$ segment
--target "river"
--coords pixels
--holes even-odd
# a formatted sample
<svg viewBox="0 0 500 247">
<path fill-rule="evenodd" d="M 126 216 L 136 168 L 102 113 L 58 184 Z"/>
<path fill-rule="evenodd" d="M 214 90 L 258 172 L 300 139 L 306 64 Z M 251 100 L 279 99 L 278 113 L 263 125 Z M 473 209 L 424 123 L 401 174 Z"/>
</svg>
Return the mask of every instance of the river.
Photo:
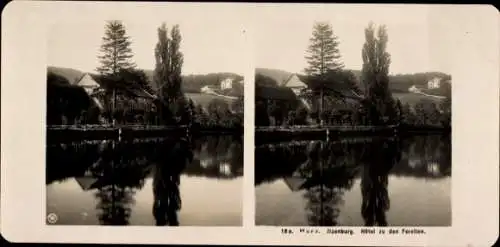
<svg viewBox="0 0 500 247">
<path fill-rule="evenodd" d="M 316 141 L 290 142 L 260 145 L 256 147 L 255 154 L 256 225 L 287 226 L 451 226 L 451 140 L 450 136 L 432 135 L 422 135 L 399 138 L 370 138 L 344 139 L 326 142 Z"/>
<path fill-rule="evenodd" d="M 49 224 L 72 225 L 116 225 L 203 226 L 240 226 L 242 221 L 243 163 L 243 148 L 241 138 L 229 136 L 206 136 L 191 140 L 170 139 L 152 140 L 141 139 L 125 141 L 91 141 L 71 143 L 47 143 L 46 169 L 46 204 Z"/>
</svg>

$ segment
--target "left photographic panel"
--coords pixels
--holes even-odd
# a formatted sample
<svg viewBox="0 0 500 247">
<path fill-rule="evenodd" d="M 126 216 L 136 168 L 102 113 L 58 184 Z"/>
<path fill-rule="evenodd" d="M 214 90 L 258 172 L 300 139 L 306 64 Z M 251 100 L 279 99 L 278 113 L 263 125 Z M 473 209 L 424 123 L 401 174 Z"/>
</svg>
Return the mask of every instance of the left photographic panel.
<svg viewBox="0 0 500 247">
<path fill-rule="evenodd" d="M 154 18 L 144 21 L 106 19 L 75 22 L 59 22 L 50 26 L 48 36 L 46 119 L 46 224 L 53 225 L 229 226 L 242 226 L 243 166 L 244 72 L 247 66 L 240 53 L 244 50 L 244 31 L 239 24 L 225 20 L 193 18 L 187 17 L 170 19 Z"/>
</svg>

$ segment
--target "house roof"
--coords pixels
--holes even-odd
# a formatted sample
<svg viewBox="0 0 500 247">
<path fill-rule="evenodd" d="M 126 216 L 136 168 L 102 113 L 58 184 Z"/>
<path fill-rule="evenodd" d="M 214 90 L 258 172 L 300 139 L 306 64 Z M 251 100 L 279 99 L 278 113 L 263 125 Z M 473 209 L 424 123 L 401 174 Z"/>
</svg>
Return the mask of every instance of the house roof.
<svg viewBox="0 0 500 247">
<path fill-rule="evenodd" d="M 323 86 L 324 90 L 328 92 L 328 91 L 336 93 L 346 98 L 357 99 L 357 100 L 362 99 L 362 95 L 357 94 L 346 82 L 342 81 L 328 81 L 324 83 L 319 83 L 307 78 L 308 77 L 303 77 L 305 80 L 306 78 L 305 83 L 307 84 L 309 89 L 319 88 L 319 87 Z"/>
<path fill-rule="evenodd" d="M 297 100 L 297 96 L 295 94 L 290 88 L 284 87 L 280 87 L 260 86 L 256 86 L 255 91 L 256 98 L 264 99 L 283 100 Z"/>
<path fill-rule="evenodd" d="M 94 87 L 95 86 L 100 86 L 88 73 L 84 73 L 74 84 L 75 85 L 85 87 L 90 86 Z"/>
<path fill-rule="evenodd" d="M 98 181 L 98 179 L 93 177 L 76 177 L 73 179 L 75 179 L 83 191 L 92 190 L 90 189 L 95 189 Z"/>
<path fill-rule="evenodd" d="M 256 74 L 259 74 L 270 78 L 274 80 L 277 84 L 281 86 L 287 82 L 293 75 L 294 74 L 286 71 L 276 69 L 262 68 L 256 68 Z"/>
<path fill-rule="evenodd" d="M 118 90 L 122 90 L 128 94 L 138 97 L 151 99 L 155 99 L 157 97 L 146 90 L 137 86 L 132 85 L 128 84 L 118 83 L 116 84 L 115 85 Z M 94 76 L 94 80 L 103 88 L 108 88 L 106 89 L 112 88 L 114 83 L 112 80 L 108 80 L 99 78 L 99 76 L 95 75 Z"/>
<path fill-rule="evenodd" d="M 307 87 L 307 83 L 306 85 L 296 74 L 291 74 L 287 80 L 282 84 L 282 86 L 291 87 Z"/>
<path fill-rule="evenodd" d="M 283 179 L 288 188 L 292 191 L 298 191 L 303 188 L 302 187 L 306 180 L 306 179 L 298 177 L 286 177 Z"/>
</svg>

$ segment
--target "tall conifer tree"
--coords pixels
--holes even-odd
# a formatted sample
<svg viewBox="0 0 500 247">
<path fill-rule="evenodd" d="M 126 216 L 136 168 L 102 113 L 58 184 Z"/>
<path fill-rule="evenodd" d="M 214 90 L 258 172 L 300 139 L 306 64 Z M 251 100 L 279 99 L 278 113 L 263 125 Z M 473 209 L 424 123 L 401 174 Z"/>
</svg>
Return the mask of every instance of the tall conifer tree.
<svg viewBox="0 0 500 247">
<path fill-rule="evenodd" d="M 105 33 L 102 39 L 101 52 L 103 54 L 98 57 L 101 64 L 97 69 L 98 72 L 103 75 L 117 75 L 121 69 L 134 69 L 136 66 L 132 60 L 133 54 L 130 47 L 131 43 L 129 35 L 127 36 L 125 27 L 121 21 L 112 20 L 114 21 L 108 21 L 105 26 Z"/>
<path fill-rule="evenodd" d="M 306 60 L 309 66 L 305 70 L 306 74 L 313 76 L 324 76 L 328 72 L 332 70 L 341 70 L 344 66 L 340 60 L 341 56 L 338 47 L 339 44 L 338 37 L 334 35 L 331 25 L 325 22 L 316 22 L 313 27 L 312 37 L 310 39 L 310 44 L 307 50 Z"/>
</svg>

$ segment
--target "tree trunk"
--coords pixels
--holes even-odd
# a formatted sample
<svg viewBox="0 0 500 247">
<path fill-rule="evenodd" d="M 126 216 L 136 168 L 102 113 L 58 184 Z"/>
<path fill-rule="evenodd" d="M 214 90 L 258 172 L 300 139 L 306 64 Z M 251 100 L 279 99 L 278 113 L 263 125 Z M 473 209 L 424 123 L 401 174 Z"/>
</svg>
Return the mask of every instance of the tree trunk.
<svg viewBox="0 0 500 247">
<path fill-rule="evenodd" d="M 115 118 L 116 108 L 116 88 L 113 88 L 113 101 L 112 116 L 111 114 L 112 119 L 112 123 L 113 127 L 115 126 L 116 122 Z"/>
<path fill-rule="evenodd" d="M 323 126 L 324 122 L 323 124 L 323 110 L 324 112 L 323 105 L 324 97 L 323 88 L 321 88 L 320 93 L 320 108 L 319 112 L 320 126 Z"/>
</svg>

